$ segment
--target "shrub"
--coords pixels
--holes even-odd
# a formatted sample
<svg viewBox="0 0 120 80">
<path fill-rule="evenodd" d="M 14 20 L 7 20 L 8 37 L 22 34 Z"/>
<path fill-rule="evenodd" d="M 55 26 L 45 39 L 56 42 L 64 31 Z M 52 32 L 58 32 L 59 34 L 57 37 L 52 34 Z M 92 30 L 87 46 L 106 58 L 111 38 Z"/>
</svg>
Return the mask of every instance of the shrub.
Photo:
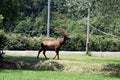
<svg viewBox="0 0 120 80">
<path fill-rule="evenodd" d="M 36 39 L 29 37 L 24 36 L 19 34 L 9 34 L 8 36 L 8 40 L 7 44 L 6 49 L 13 50 L 27 50 L 36 49 L 36 46 L 38 49 L 38 43 L 37 45 L 38 41 Z"/>
<path fill-rule="evenodd" d="M 6 44 L 7 40 L 7 38 L 6 33 L 2 30 L 0 30 L 0 50 L 4 48 Z"/>
<path fill-rule="evenodd" d="M 90 46 L 90 50 L 95 51 L 119 51 L 120 49 L 120 40 L 116 38 L 112 38 L 101 36 L 95 36 L 91 37 L 91 38 L 90 42 L 91 40 Z"/>
<path fill-rule="evenodd" d="M 56 39 L 54 38 L 49 38 L 44 36 L 36 37 L 37 38 L 33 37 L 35 38 L 29 36 L 25 36 L 20 34 L 7 34 L 3 31 L 0 31 L 0 41 L 1 39 L 0 44 L 1 44 L 0 47 L 1 49 L 6 48 L 4 49 L 15 50 L 38 50 L 40 47 L 41 41 L 45 39 Z M 98 36 L 92 35 L 90 38 L 90 50 L 93 51 L 119 51 L 120 49 L 120 40 L 115 38 L 111 38 L 102 36 Z M 61 48 L 61 50 L 79 51 L 85 51 L 86 43 L 86 36 L 81 33 L 82 34 L 75 34 L 70 37 L 71 39 L 66 42 Z"/>
<path fill-rule="evenodd" d="M 74 36 L 70 37 L 71 39 L 66 42 L 64 46 L 63 44 L 62 50 L 66 50 L 77 51 L 75 50 L 80 51 L 84 51 L 85 50 L 85 46 L 86 40 L 84 36 L 79 34 L 75 34 L 77 35 L 72 35 Z"/>
</svg>

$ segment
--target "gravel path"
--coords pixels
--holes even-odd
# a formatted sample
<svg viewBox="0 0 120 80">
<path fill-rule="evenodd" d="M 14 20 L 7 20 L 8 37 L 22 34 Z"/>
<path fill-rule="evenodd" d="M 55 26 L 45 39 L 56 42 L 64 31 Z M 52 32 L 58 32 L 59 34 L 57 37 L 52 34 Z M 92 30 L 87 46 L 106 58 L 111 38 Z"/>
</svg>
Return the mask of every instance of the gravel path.
<svg viewBox="0 0 120 80">
<path fill-rule="evenodd" d="M 17 51 L 5 50 L 4 52 L 7 54 L 35 54 L 35 55 L 39 52 L 37 51 L 32 51 L 28 50 L 22 51 Z M 61 51 L 58 53 L 63 54 L 85 54 L 85 51 Z M 98 55 L 96 54 L 101 54 L 114 55 L 120 55 L 120 52 L 99 52 L 91 51 L 90 53 L 94 54 Z M 55 54 L 55 52 L 53 51 L 46 51 L 47 54 Z"/>
</svg>

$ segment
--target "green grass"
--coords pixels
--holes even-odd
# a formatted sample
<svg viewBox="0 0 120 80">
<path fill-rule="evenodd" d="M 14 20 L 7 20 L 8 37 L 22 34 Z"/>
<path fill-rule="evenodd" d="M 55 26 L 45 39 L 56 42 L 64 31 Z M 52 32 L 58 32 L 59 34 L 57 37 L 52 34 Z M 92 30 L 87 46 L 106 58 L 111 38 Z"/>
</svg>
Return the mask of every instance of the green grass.
<svg viewBox="0 0 120 80">
<path fill-rule="evenodd" d="M 119 80 L 120 78 L 120 77 L 110 76 L 101 75 L 93 74 L 89 74 L 85 73 L 87 74 L 82 73 L 68 72 L 53 71 L 39 71 L 25 70 L 0 70 L 0 80 Z"/>
<path fill-rule="evenodd" d="M 77 54 L 72 54 L 66 55 L 68 54 L 64 55 L 66 54 L 62 55 L 61 54 L 62 59 L 71 61 L 75 61 L 76 63 L 76 61 L 80 62 L 93 63 L 107 64 L 109 63 L 110 64 L 114 63 L 115 64 L 120 64 L 120 55 L 108 55 L 100 56 L 102 55 L 96 56 L 97 55 L 89 56 Z M 67 58 L 67 56 L 68 56 L 68 57 Z"/>
<path fill-rule="evenodd" d="M 46 55 L 50 58 L 49 59 L 45 60 L 42 54 L 40 54 L 40 59 L 36 59 L 36 54 L 24 55 L 19 54 L 15 54 L 9 55 L 11 54 L 6 54 L 5 57 L 6 60 L 12 61 L 16 62 L 20 64 L 22 68 L 19 70 L 12 70 L 6 69 L 0 70 L 0 80 L 119 80 L 120 78 L 120 55 L 100 55 L 95 55 L 89 56 L 77 54 L 60 54 L 60 60 L 54 60 L 51 58 L 55 55 L 53 54 L 48 54 Z"/>
</svg>

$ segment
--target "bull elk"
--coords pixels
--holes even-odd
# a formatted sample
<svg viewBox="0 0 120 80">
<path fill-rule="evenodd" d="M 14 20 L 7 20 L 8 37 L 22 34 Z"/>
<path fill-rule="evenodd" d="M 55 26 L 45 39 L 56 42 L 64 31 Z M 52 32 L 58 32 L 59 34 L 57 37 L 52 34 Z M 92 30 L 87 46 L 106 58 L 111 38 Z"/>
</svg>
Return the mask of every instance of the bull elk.
<svg viewBox="0 0 120 80">
<path fill-rule="evenodd" d="M 46 40 L 42 41 L 41 46 L 41 47 L 38 52 L 37 59 L 39 58 L 39 55 L 42 50 L 43 52 L 43 54 L 46 59 L 47 59 L 45 52 L 48 50 L 55 50 L 56 54 L 53 58 L 54 60 L 57 56 L 57 59 L 59 59 L 59 50 L 62 45 L 65 44 L 66 40 L 70 39 L 67 34 L 64 34 L 63 38 L 58 40 Z"/>
</svg>

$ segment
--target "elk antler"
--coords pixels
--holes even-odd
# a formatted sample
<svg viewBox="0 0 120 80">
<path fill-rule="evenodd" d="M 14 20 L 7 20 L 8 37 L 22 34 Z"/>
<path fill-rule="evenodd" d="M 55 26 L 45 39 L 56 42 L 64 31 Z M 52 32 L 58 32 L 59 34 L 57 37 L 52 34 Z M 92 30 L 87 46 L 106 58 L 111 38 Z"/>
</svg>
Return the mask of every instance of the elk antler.
<svg viewBox="0 0 120 80">
<path fill-rule="evenodd" d="M 69 36 L 68 35 L 68 33 L 62 28 L 56 27 L 55 30 L 57 33 L 61 33 L 61 34 Z"/>
</svg>

